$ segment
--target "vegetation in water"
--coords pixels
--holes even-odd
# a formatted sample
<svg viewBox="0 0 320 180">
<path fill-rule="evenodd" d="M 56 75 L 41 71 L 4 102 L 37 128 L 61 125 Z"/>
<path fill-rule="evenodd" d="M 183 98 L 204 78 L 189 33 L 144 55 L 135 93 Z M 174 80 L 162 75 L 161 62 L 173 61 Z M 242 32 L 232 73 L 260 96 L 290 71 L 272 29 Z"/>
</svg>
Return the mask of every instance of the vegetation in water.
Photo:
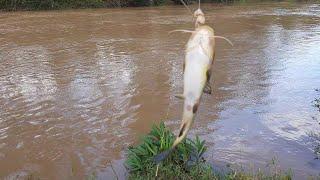
<svg viewBox="0 0 320 180">
<path fill-rule="evenodd" d="M 316 107 L 320 113 L 320 96 L 318 99 L 317 97 L 314 101 L 314 107 Z M 320 89 L 316 89 L 315 91 L 320 92 Z"/>
<path fill-rule="evenodd" d="M 141 144 L 134 147 L 129 147 L 127 156 L 126 165 L 129 171 L 129 178 L 134 180 L 143 179 L 226 179 L 230 180 L 235 179 L 245 180 L 254 179 L 270 179 L 288 180 L 292 178 L 290 173 L 285 174 L 278 170 L 274 171 L 268 175 L 265 174 L 260 171 L 256 173 L 252 174 L 245 173 L 244 171 L 237 171 L 229 169 L 225 172 L 220 172 L 214 171 L 211 165 L 207 163 L 203 156 L 207 149 L 205 145 L 205 141 L 201 140 L 197 137 L 193 140 L 188 138 L 178 145 L 176 150 L 171 153 L 167 159 L 162 162 L 157 166 L 153 161 L 153 157 L 159 153 L 170 148 L 174 141 L 175 137 L 173 133 L 162 123 L 158 126 L 153 126 L 150 133 L 143 138 Z"/>
<path fill-rule="evenodd" d="M 317 159 L 320 159 L 320 133 L 318 132 L 312 132 L 311 131 L 310 136 L 314 141 L 314 152 L 315 154 Z M 320 97 L 318 98 L 317 98 L 313 101 L 313 105 L 320 113 Z M 320 120 L 315 117 L 312 118 L 317 121 L 318 121 L 319 125 L 320 125 Z M 320 92 L 320 89 L 316 89 L 317 92 Z"/>
<path fill-rule="evenodd" d="M 313 140 L 315 145 L 314 146 L 314 151 L 316 158 L 316 159 L 320 159 L 320 133 L 317 133 L 314 132 L 310 133 L 310 136 Z"/>
</svg>

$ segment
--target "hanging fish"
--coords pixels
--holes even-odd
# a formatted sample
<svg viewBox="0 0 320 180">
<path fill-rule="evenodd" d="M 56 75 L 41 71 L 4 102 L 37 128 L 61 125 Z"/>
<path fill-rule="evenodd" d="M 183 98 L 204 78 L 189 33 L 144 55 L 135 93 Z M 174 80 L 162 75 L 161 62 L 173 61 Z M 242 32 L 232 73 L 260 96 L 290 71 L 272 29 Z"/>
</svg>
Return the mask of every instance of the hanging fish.
<svg viewBox="0 0 320 180">
<path fill-rule="evenodd" d="M 210 85 L 211 69 L 214 60 L 215 54 L 215 38 L 221 38 L 227 40 L 232 46 L 232 43 L 227 39 L 221 36 L 215 36 L 214 31 L 211 27 L 205 24 L 205 19 L 204 14 L 200 8 L 200 0 L 199 2 L 199 8 L 194 12 L 193 16 L 195 19 L 195 30 L 176 30 L 169 32 L 180 32 L 191 33 L 191 35 L 186 46 L 185 55 L 185 60 L 183 64 L 183 76 L 184 88 L 183 94 L 175 96 L 184 100 L 182 120 L 180 127 L 179 133 L 172 146 L 170 149 L 159 154 L 154 157 L 154 161 L 158 163 L 167 157 L 175 148 L 186 136 L 192 125 L 200 103 L 203 92 L 211 95 L 212 90 Z"/>
</svg>

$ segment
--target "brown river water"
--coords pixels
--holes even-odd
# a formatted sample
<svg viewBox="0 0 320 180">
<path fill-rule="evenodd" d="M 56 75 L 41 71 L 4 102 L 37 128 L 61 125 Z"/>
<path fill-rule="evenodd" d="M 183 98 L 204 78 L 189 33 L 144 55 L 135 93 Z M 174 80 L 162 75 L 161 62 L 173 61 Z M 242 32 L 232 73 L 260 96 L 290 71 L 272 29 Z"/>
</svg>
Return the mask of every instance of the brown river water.
<svg viewBox="0 0 320 180">
<path fill-rule="evenodd" d="M 173 97 L 182 92 L 182 65 L 185 45 L 189 35 L 181 33 L 168 35 L 169 31 L 176 29 L 194 29 L 191 17 L 183 6 L 169 6 L 154 8 L 101 9 L 54 11 L 0 13 L 0 179 L 22 179 L 31 175 L 43 179 L 83 179 L 93 174 L 100 179 L 115 179 L 116 175 L 110 169 L 111 163 L 120 179 L 125 178 L 127 173 L 122 165 L 127 147 L 137 143 L 141 136 L 149 131 L 152 124 L 164 120 L 175 133 L 178 129 L 182 110 L 182 101 Z M 214 28 L 216 35 L 226 36 L 234 43 L 233 47 L 222 40 L 217 40 L 216 57 L 213 70 L 213 95 L 204 95 L 190 137 L 197 135 L 206 140 L 209 147 L 206 157 L 210 163 L 218 167 L 224 167 L 228 164 L 246 166 L 249 171 L 258 168 L 266 169 L 272 159 L 276 159 L 278 168 L 284 170 L 292 169 L 295 179 L 305 179 L 310 175 L 320 174 L 320 160 L 315 159 L 312 140 L 307 134 L 320 131 L 320 115 L 311 102 L 320 94 L 314 90 L 320 87 L 320 4 L 254 3 L 254 4 L 222 6 L 223 5 L 203 4 L 202 8 L 206 15 L 208 24 Z"/>
</svg>

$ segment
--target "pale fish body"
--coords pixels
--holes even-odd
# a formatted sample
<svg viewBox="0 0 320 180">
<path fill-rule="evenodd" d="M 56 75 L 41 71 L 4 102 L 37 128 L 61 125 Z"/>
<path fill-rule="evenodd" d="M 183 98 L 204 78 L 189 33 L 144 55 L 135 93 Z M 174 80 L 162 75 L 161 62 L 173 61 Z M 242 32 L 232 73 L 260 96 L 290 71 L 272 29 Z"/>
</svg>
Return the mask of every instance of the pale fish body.
<svg viewBox="0 0 320 180">
<path fill-rule="evenodd" d="M 214 37 L 214 32 L 212 28 L 208 26 L 204 25 L 198 27 L 195 32 L 191 36 L 186 47 L 185 63 L 184 74 L 184 93 L 183 91 L 184 103 L 182 121 L 179 134 L 174 143 L 173 146 L 174 147 L 182 141 L 186 136 L 193 123 L 200 101 L 205 86 L 207 81 L 207 74 L 211 66 L 213 61 L 214 51 L 214 44 L 215 46 Z"/>
<path fill-rule="evenodd" d="M 173 144 L 172 148 L 163 152 L 159 154 L 154 157 L 154 161 L 158 163 L 165 159 L 186 136 L 192 125 L 202 96 L 203 92 L 211 94 L 211 87 L 209 82 L 211 74 L 211 67 L 214 59 L 215 53 L 215 38 L 220 38 L 225 40 L 232 45 L 232 42 L 226 38 L 221 36 L 215 36 L 213 29 L 205 24 L 205 19 L 204 14 L 200 8 L 200 0 L 199 2 L 199 9 L 195 11 L 193 15 L 195 19 L 195 31 L 185 30 L 176 30 L 169 32 L 181 32 L 192 33 L 186 46 L 186 52 L 184 64 L 184 91 L 182 95 L 177 95 L 176 97 L 184 99 L 183 113 L 182 117 L 182 121 L 179 133 Z M 182 1 L 185 6 L 187 5 Z"/>
<path fill-rule="evenodd" d="M 186 52 L 184 64 L 184 90 L 183 94 L 179 97 L 184 99 L 183 113 L 182 118 L 182 122 L 180 128 L 179 133 L 173 144 L 172 148 L 159 154 L 154 157 L 154 161 L 158 163 L 165 159 L 186 136 L 192 125 L 205 87 L 208 82 L 210 70 L 213 61 L 214 55 L 214 50 L 215 44 L 214 37 L 214 32 L 212 28 L 208 26 L 204 25 L 199 25 L 196 29 L 192 34 L 186 46 Z"/>
</svg>

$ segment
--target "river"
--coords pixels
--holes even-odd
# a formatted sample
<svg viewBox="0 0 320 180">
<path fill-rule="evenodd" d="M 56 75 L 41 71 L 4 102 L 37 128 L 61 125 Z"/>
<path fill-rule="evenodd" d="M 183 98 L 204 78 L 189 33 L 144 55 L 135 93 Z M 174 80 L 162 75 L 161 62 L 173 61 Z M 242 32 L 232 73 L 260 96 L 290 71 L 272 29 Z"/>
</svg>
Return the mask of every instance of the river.
<svg viewBox="0 0 320 180">
<path fill-rule="evenodd" d="M 116 178 L 110 168 L 111 163 L 119 177 L 125 177 L 126 172 L 122 164 L 128 146 L 138 143 L 141 136 L 149 131 L 152 124 L 164 121 L 174 132 L 178 131 L 182 109 L 182 101 L 173 97 L 183 91 L 182 67 L 185 45 L 190 35 L 182 33 L 167 35 L 169 31 L 177 29 L 193 29 L 192 17 L 183 6 L 164 6 L 153 8 L 100 9 L 0 13 L 0 178 L 10 179 L 28 177 L 38 177 L 42 179 L 83 179 L 87 176 L 94 175 L 101 179 Z M 320 132 L 320 114 L 311 103 L 319 94 L 314 90 L 320 87 L 320 4 L 308 3 L 282 3 L 278 2 L 225 5 L 203 4 L 202 8 L 207 18 L 207 23 L 215 29 L 215 34 L 227 37 L 234 43 L 233 47 L 224 41 L 217 39 L 216 58 L 214 65 L 212 82 L 214 94 L 203 97 L 190 137 L 197 135 L 206 140 L 209 147 L 206 157 L 212 165 L 221 167 L 227 164 L 247 166 L 249 170 L 258 168 L 267 169 L 266 165 L 275 158 L 280 170 L 292 169 L 295 179 L 305 179 L 310 175 L 320 174 L 320 160 L 315 159 L 312 141 L 308 134 L 312 132 Z"/>
</svg>

